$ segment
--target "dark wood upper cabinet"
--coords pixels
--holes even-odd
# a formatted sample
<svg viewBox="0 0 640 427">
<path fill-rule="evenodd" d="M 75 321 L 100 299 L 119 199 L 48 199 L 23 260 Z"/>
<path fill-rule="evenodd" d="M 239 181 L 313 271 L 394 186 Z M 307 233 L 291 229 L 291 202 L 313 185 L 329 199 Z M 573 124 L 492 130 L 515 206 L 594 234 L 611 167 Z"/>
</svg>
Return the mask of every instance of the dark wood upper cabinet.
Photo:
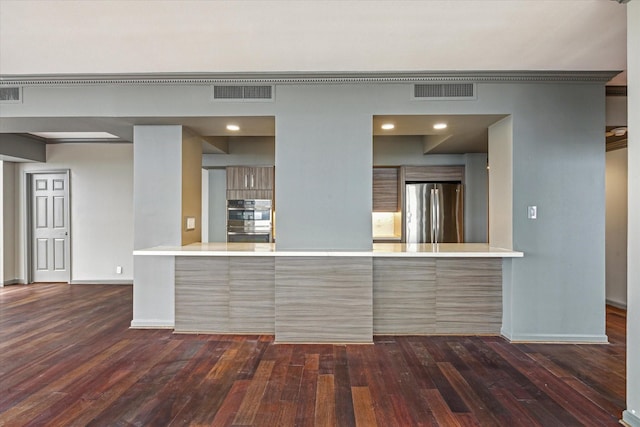
<svg viewBox="0 0 640 427">
<path fill-rule="evenodd" d="M 227 199 L 273 199 L 274 177 L 274 167 L 234 166 L 226 167 L 227 177 Z"/>
<path fill-rule="evenodd" d="M 398 167 L 373 167 L 373 212 L 395 212 L 400 210 L 399 195 L 399 181 L 400 175 Z"/>
<path fill-rule="evenodd" d="M 273 167 L 256 167 L 235 166 L 231 167 L 227 167 L 227 190 L 273 190 L 273 184 L 274 180 L 273 175 Z"/>
</svg>

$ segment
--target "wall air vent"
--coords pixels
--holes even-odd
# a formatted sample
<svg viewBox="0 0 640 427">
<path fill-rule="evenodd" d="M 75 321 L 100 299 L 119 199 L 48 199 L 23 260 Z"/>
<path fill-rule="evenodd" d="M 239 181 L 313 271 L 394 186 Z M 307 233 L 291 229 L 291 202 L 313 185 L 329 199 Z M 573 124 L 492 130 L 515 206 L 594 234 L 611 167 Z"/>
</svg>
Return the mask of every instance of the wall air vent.
<svg viewBox="0 0 640 427">
<path fill-rule="evenodd" d="M 440 100 L 445 99 L 475 99 L 475 85 L 472 83 L 429 83 L 425 84 L 414 84 L 413 99 L 426 100 L 432 100 L 436 99 Z"/>
<path fill-rule="evenodd" d="M 268 101 L 273 100 L 273 86 L 269 85 L 249 85 L 245 86 L 237 85 L 215 85 L 213 88 L 213 100 L 246 101 Z"/>
<path fill-rule="evenodd" d="M 21 87 L 0 87 L 0 103 L 22 103 L 22 92 Z"/>
</svg>

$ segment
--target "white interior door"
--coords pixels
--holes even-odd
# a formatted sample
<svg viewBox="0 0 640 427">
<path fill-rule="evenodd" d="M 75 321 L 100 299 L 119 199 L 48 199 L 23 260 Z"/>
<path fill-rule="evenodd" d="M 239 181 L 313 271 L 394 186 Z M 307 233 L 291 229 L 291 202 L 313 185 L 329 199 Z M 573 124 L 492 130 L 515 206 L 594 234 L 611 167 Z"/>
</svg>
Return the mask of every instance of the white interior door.
<svg viewBox="0 0 640 427">
<path fill-rule="evenodd" d="M 32 235 L 32 282 L 70 282 L 69 207 L 68 175 L 64 173 L 52 173 L 50 174 L 33 174 L 31 187 Z"/>
</svg>

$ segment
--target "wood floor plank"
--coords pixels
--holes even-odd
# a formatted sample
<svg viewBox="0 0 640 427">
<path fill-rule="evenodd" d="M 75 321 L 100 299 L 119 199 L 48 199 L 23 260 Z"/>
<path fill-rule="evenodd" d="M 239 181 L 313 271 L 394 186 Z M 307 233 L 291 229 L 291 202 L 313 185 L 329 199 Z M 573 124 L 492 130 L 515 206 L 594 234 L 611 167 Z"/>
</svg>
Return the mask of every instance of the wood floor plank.
<svg viewBox="0 0 640 427">
<path fill-rule="evenodd" d="M 377 421 L 373 406 L 374 406 L 370 391 L 368 387 L 359 386 L 357 387 L 352 387 L 353 406 L 354 406 L 355 421 L 356 426 L 363 427 L 373 427 L 379 425 Z"/>
<path fill-rule="evenodd" d="M 626 312 L 607 306 L 607 334 L 611 344 L 599 345 L 563 344 L 511 344 L 499 336 L 375 336 L 373 345 L 275 344 L 273 335 L 208 335 L 176 334 L 169 330 L 129 330 L 133 301 L 131 286 L 44 284 L 0 288 L 0 426 L 79 425 L 242 426 L 431 426 L 524 425 L 528 426 L 617 425 L 625 404 Z"/>
<path fill-rule="evenodd" d="M 460 426 L 460 424 L 440 394 L 437 389 L 428 389 L 421 391 L 427 402 L 435 419 L 439 425 L 455 427 Z"/>
<path fill-rule="evenodd" d="M 234 420 L 234 424 L 243 425 L 249 425 L 253 424 L 258 409 L 268 381 L 274 366 L 274 361 L 262 361 L 256 371 L 256 373 L 251 381 L 244 398 Z"/>
<path fill-rule="evenodd" d="M 498 425 L 502 424 L 496 413 L 491 411 L 485 406 L 475 390 L 470 387 L 468 383 L 456 368 L 451 363 L 444 362 L 437 364 L 443 373 L 475 415 L 478 418 L 482 425 Z"/>
<path fill-rule="evenodd" d="M 243 401 L 251 382 L 250 380 L 239 380 L 234 382 L 232 387 L 222 404 L 216 413 L 212 421 L 212 425 L 221 426 L 231 425 L 237 414 L 239 408 Z M 177 426 L 182 425 L 180 418 L 174 420 L 173 425 Z"/>
<path fill-rule="evenodd" d="M 339 345 L 333 347 L 334 371 L 334 383 L 336 407 L 336 419 L 338 424 L 343 425 L 353 425 L 355 421 L 354 409 L 352 404 L 351 387 L 349 369 L 349 361 L 347 347 L 343 345 Z"/>
<path fill-rule="evenodd" d="M 334 376 L 330 374 L 323 374 L 318 376 L 315 405 L 315 415 L 314 426 L 319 427 L 332 427 L 336 425 L 335 391 L 334 382 Z"/>
</svg>

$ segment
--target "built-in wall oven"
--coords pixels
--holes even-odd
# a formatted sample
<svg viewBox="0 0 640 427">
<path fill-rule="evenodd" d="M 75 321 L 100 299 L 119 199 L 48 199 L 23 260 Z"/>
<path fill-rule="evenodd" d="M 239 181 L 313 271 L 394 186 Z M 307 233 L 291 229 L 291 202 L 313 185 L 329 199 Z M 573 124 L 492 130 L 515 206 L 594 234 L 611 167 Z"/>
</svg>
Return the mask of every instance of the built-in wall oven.
<svg viewBox="0 0 640 427">
<path fill-rule="evenodd" d="M 258 243 L 263 242 L 268 243 L 272 242 L 272 201 L 269 199 L 244 199 L 240 200 L 227 200 L 227 242 L 253 242 Z"/>
</svg>

